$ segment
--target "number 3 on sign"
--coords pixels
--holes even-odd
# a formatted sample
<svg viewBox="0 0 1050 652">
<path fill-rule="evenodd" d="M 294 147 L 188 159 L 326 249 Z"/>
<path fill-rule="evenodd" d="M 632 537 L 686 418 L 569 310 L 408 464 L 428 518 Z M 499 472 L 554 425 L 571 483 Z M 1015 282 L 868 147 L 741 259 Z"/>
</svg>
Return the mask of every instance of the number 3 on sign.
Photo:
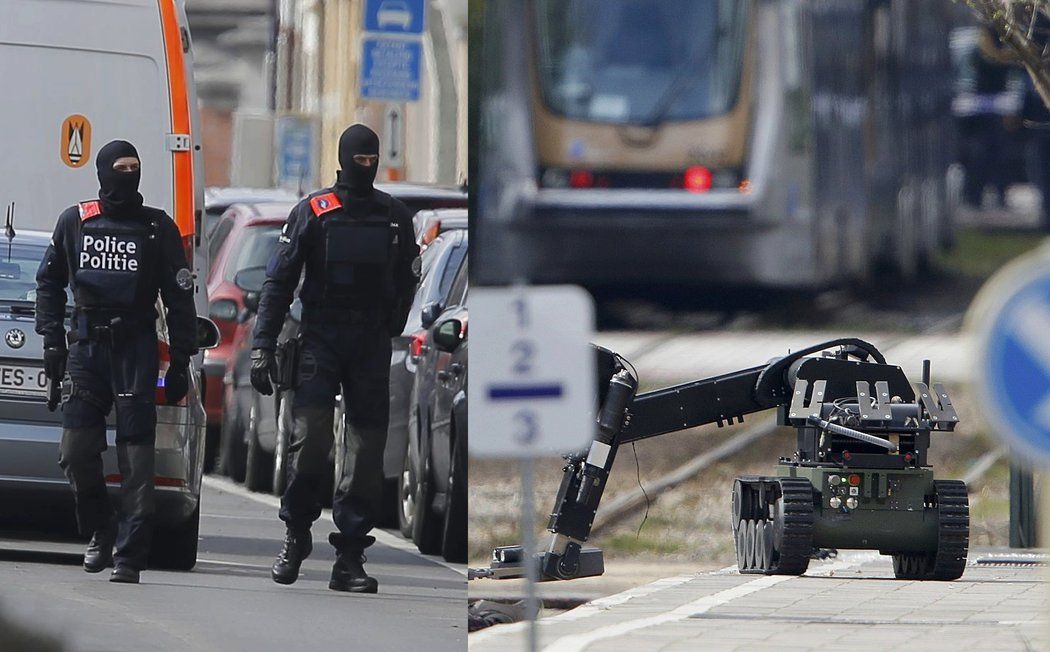
<svg viewBox="0 0 1050 652">
<path fill-rule="evenodd" d="M 514 436 L 515 440 L 521 445 L 530 446 L 535 442 L 538 437 L 538 426 L 535 414 L 532 410 L 521 410 L 514 414 L 514 421 L 516 425 Z"/>
</svg>

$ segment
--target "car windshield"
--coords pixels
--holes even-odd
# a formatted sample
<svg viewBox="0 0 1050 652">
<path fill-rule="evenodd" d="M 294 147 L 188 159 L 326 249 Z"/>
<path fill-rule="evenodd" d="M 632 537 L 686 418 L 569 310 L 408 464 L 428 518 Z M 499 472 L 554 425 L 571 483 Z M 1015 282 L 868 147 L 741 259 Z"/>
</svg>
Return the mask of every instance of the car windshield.
<svg viewBox="0 0 1050 652">
<path fill-rule="evenodd" d="M 15 243 L 9 249 L 5 241 L 0 240 L 0 301 L 36 302 L 36 274 L 46 250 L 43 244 L 39 246 Z"/>
<path fill-rule="evenodd" d="M 225 280 L 232 282 L 239 271 L 252 267 L 265 267 L 269 262 L 271 256 L 276 248 L 278 239 L 282 229 L 282 225 L 267 225 L 247 228 L 243 239 L 239 242 L 230 244 L 238 246 L 238 252 L 233 259 L 233 264 L 227 264 L 225 271 Z"/>
<path fill-rule="evenodd" d="M 539 83 L 546 103 L 552 111 L 572 119 L 621 124 L 649 124 L 665 121 L 695 120 L 726 113 L 736 101 L 745 36 L 745 3 L 740 0 L 534 0 L 535 8 Z"/>
</svg>

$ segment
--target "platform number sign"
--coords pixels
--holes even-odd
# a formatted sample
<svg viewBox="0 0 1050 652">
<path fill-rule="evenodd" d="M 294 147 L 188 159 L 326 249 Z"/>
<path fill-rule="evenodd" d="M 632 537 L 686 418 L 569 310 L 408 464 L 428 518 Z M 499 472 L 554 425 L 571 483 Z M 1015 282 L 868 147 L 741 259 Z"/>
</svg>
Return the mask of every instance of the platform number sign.
<svg viewBox="0 0 1050 652">
<path fill-rule="evenodd" d="M 594 355 L 589 343 L 593 333 L 594 312 L 592 299 L 584 290 L 573 286 L 548 286 L 544 287 L 474 288 L 470 298 L 472 354 L 469 391 L 470 429 L 470 452 L 474 455 L 517 457 L 551 454 L 586 449 L 593 437 L 595 392 L 594 381 Z"/>
</svg>

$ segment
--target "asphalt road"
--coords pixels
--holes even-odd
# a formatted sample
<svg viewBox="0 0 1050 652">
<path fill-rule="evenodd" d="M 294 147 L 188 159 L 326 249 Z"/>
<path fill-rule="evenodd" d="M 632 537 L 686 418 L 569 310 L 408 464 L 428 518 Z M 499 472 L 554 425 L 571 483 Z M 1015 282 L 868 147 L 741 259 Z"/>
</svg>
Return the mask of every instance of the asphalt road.
<svg viewBox="0 0 1050 652">
<path fill-rule="evenodd" d="M 368 551 L 367 569 L 381 584 L 377 595 L 338 593 L 326 588 L 335 553 L 327 543 L 327 534 L 334 530 L 327 512 L 314 527 L 314 554 L 304 563 L 301 578 L 291 587 L 272 583 L 269 569 L 285 532 L 269 497 L 249 494 L 239 487 L 210 479 L 205 485 L 198 564 L 192 572 L 146 571 L 139 586 L 109 583 L 108 572 L 92 576 L 81 569 L 82 543 L 0 538 L 0 614 L 16 623 L 62 638 L 70 650 L 201 650 L 246 651 L 316 649 L 425 650 L 429 652 L 466 649 L 466 579 L 462 571 L 435 558 L 421 556 L 406 542 L 385 531 Z"/>
<path fill-rule="evenodd" d="M 871 552 L 844 551 L 836 560 L 812 562 L 805 577 L 740 575 L 733 567 L 714 572 L 671 577 L 604 598 L 538 622 L 539 648 L 545 652 L 622 652 L 708 650 L 761 650 L 882 651 L 1050 650 L 1050 594 L 1047 590 L 1045 568 L 985 562 L 1017 560 L 1016 551 L 973 549 L 963 578 L 949 583 L 894 580 L 890 559 Z M 523 649 L 526 634 L 522 623 L 494 626 L 470 635 L 470 650 L 477 652 Z M 1033 556 L 1046 560 L 1046 553 Z"/>
</svg>

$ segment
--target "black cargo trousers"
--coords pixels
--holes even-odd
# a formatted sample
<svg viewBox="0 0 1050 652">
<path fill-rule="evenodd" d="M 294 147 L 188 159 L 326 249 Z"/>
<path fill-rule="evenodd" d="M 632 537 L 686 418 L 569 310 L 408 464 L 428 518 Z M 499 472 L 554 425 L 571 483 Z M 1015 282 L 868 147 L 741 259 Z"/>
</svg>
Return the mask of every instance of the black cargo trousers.
<svg viewBox="0 0 1050 652">
<path fill-rule="evenodd" d="M 387 310 L 346 310 L 339 318 L 311 319 L 304 314 L 298 383 L 292 404 L 293 432 L 289 448 L 288 483 L 282 499 L 280 518 L 292 529 L 302 532 L 308 530 L 321 513 L 321 497 L 329 467 L 327 461 L 334 442 L 334 399 L 341 389 L 345 404 L 346 435 L 343 477 L 339 480 L 333 501 L 333 519 L 339 532 L 329 539 L 338 552 L 361 551 L 376 541 L 368 534 L 373 527 L 381 505 L 383 485 L 383 458 L 389 418 L 389 369 L 391 350 Z"/>
<path fill-rule="evenodd" d="M 106 450 L 106 418 L 112 407 L 116 407 L 116 446 L 121 489 L 114 561 L 139 570 L 147 568 L 154 510 L 155 441 L 156 433 L 156 391 L 158 380 L 157 334 L 151 319 L 112 330 L 92 328 L 89 335 L 71 344 L 67 366 L 71 387 L 63 408 L 63 431 L 60 447 L 60 465 L 73 488 L 78 526 L 84 536 L 112 527 L 114 512 L 107 490 L 101 454 Z"/>
</svg>

